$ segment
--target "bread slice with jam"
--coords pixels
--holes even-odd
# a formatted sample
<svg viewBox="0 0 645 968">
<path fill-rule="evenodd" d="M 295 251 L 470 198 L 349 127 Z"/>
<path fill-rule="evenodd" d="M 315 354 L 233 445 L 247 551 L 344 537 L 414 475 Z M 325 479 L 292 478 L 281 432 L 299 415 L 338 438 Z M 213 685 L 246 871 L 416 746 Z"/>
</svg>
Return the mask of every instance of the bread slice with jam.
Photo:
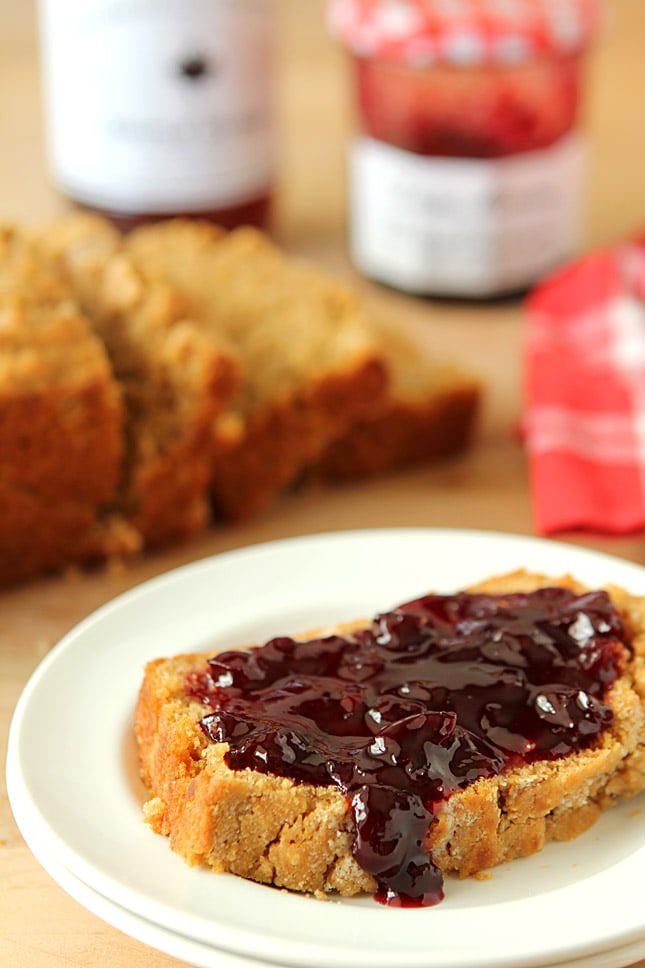
<svg viewBox="0 0 645 968">
<path fill-rule="evenodd" d="M 279 887 L 323 896 L 371 893 L 384 903 L 405 906 L 434 904 L 442 898 L 445 875 L 472 876 L 494 865 L 538 852 L 546 842 L 574 838 L 590 827 L 608 807 L 645 789 L 645 602 L 617 588 L 591 591 L 569 577 L 557 579 L 520 572 L 492 579 L 456 596 L 429 595 L 367 620 L 298 640 L 280 636 L 260 647 L 154 660 L 146 668 L 134 719 L 143 781 L 150 793 L 145 818 L 185 861 Z"/>
</svg>

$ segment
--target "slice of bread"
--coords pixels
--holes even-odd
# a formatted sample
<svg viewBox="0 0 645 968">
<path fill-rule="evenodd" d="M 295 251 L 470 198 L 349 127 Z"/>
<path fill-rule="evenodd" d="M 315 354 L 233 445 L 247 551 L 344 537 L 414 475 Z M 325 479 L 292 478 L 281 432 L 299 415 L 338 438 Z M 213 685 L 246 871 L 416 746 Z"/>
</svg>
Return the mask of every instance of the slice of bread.
<svg viewBox="0 0 645 968">
<path fill-rule="evenodd" d="M 342 436 L 331 442 L 312 469 L 309 476 L 330 482 L 364 478 L 392 469 L 430 462 L 457 454 L 466 448 L 472 437 L 481 399 L 481 386 L 477 378 L 461 366 L 439 359 L 410 332 L 394 327 L 393 323 L 380 320 L 374 324 L 381 341 L 388 369 L 388 386 L 385 394 L 371 413 L 355 421 Z"/>
<path fill-rule="evenodd" d="M 323 895 L 334 892 L 344 896 L 376 891 L 376 881 L 359 866 L 352 852 L 356 829 L 347 797 L 336 787 L 313 785 L 247 769 L 230 769 L 226 762 L 227 744 L 208 741 L 199 723 L 211 711 L 187 692 L 187 676 L 204 671 L 207 656 L 194 654 L 153 661 L 146 668 L 136 710 L 135 724 L 142 778 L 151 796 L 144 813 L 153 830 L 169 837 L 171 847 L 191 865 L 199 864 L 283 888 Z M 603 699 L 613 712 L 613 724 L 599 734 L 589 747 L 552 760 L 540 760 L 505 769 L 496 776 L 479 779 L 453 793 L 442 805 L 424 843 L 442 873 L 469 876 L 501 862 L 538 852 L 547 841 L 573 838 L 593 824 L 603 810 L 645 788 L 645 599 L 636 599 L 616 587 L 607 590 L 625 628 L 627 657 L 624 669 Z M 521 572 L 488 580 L 472 591 L 504 595 L 558 585 L 582 594 L 586 589 L 570 578 L 553 579 Z M 359 630 L 366 623 L 357 623 L 340 631 Z"/>
<path fill-rule="evenodd" d="M 259 231 L 242 228 L 226 234 L 206 223 L 175 220 L 135 230 L 127 241 L 129 253 L 146 269 L 163 273 L 190 300 L 207 321 L 209 335 L 218 341 L 224 338 L 237 351 L 242 367 L 241 390 L 226 414 L 214 424 L 212 490 L 216 509 L 223 518 L 240 520 L 263 509 L 355 421 L 373 410 L 384 395 L 387 377 L 383 352 L 353 292 L 308 264 L 286 256 Z"/>
<path fill-rule="evenodd" d="M 13 228 L 0 229 L 0 583 L 7 584 L 74 563 L 133 550 L 139 546 L 139 536 L 113 513 L 123 456 L 123 399 L 103 345 L 74 299 L 73 287 L 24 235 Z"/>
<path fill-rule="evenodd" d="M 122 394 L 125 408 L 125 449 L 118 503 L 124 514 L 143 537 L 144 544 L 150 548 L 193 535 L 203 529 L 209 519 L 210 429 L 233 393 L 237 380 L 237 366 L 231 354 L 214 340 L 203 335 L 201 321 L 195 319 L 185 299 L 163 279 L 142 269 L 127 253 L 120 235 L 105 221 L 97 216 L 78 214 L 61 219 L 38 233 L 37 243 L 69 279 L 77 299 L 105 347 Z"/>
</svg>

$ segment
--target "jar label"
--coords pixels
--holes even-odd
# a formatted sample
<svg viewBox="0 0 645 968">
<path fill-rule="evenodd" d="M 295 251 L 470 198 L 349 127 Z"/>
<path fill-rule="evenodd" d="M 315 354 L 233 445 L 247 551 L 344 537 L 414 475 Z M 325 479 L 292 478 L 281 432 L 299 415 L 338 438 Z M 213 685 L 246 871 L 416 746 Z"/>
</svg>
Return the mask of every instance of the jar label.
<svg viewBox="0 0 645 968">
<path fill-rule="evenodd" d="M 350 156 L 351 246 L 354 262 L 363 273 L 411 293 L 463 296 L 484 296 L 526 287 L 571 254 L 577 246 L 581 235 L 583 146 L 581 137 L 574 133 L 548 149 L 500 159 L 435 158 L 417 155 L 363 136 L 355 141 Z"/>
<path fill-rule="evenodd" d="M 272 178 L 271 73 L 272 8 L 268 0 L 41 0 L 41 26 L 45 101 L 50 165 L 61 189 L 77 200 L 102 209 L 156 212 L 203 210 L 237 204 L 267 191 Z"/>
</svg>

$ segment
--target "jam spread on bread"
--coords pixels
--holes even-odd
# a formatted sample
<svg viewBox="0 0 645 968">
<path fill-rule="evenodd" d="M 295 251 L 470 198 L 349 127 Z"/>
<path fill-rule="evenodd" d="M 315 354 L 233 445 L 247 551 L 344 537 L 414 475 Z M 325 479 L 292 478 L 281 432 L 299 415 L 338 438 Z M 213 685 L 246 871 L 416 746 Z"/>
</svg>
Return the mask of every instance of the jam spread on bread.
<svg viewBox="0 0 645 968">
<path fill-rule="evenodd" d="M 621 673 L 625 657 L 620 620 L 607 594 L 601 590 L 578 595 L 566 588 L 552 587 L 529 593 L 429 595 L 375 617 L 369 626 L 343 636 L 331 635 L 300 642 L 284 636 L 247 650 L 224 652 L 209 660 L 207 669 L 187 677 L 186 690 L 210 709 L 200 723 L 209 740 L 230 746 L 224 760 L 232 770 L 249 769 L 319 786 L 335 785 L 347 798 L 355 819 L 354 857 L 376 880 L 378 901 L 395 906 L 433 905 L 443 898 L 442 877 L 426 845 L 434 817 L 453 792 L 511 767 L 562 757 L 590 745 L 613 721 L 612 711 L 604 701 L 606 691 Z"/>
</svg>

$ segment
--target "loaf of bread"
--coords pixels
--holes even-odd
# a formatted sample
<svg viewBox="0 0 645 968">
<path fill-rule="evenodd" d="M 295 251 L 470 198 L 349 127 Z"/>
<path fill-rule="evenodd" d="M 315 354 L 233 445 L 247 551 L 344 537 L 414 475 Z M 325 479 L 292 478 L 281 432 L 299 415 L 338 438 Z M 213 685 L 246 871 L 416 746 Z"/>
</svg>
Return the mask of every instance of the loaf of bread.
<svg viewBox="0 0 645 968">
<path fill-rule="evenodd" d="M 13 583 L 52 569 L 137 549 L 139 535 L 114 511 L 123 457 L 123 400 L 105 349 L 76 302 L 69 282 L 19 230 L 7 227 L 0 230 L 0 584 Z"/>
<path fill-rule="evenodd" d="M 249 767 L 228 766 L 229 743 L 215 741 L 199 723 L 207 721 L 211 708 L 190 685 L 205 674 L 207 656 L 194 654 L 153 661 L 146 668 L 136 710 L 135 725 L 143 781 L 151 794 L 144 813 L 153 830 L 169 837 L 171 846 L 190 865 L 198 864 L 295 891 L 348 896 L 378 890 L 377 880 L 358 863 L 354 853 L 357 829 L 348 794 L 333 784 L 317 785 Z M 539 851 L 547 841 L 574 838 L 592 825 L 604 809 L 645 789 L 645 599 L 636 599 L 616 587 L 607 590 L 624 629 L 616 643 L 623 658 L 616 678 L 602 697 L 612 717 L 587 746 L 555 757 L 510 764 L 495 775 L 480 776 L 456 789 L 441 805 L 422 837 L 423 846 L 440 872 L 465 878 L 494 865 Z M 521 572 L 488 580 L 472 591 L 489 596 L 506 596 L 548 588 L 568 589 L 580 596 L 587 590 L 570 578 L 553 579 Z M 585 614 L 579 612 L 569 631 L 574 653 L 588 633 Z M 503 653 L 506 647 L 503 629 L 486 639 L 486 656 Z M 303 689 L 280 679 L 276 687 L 281 698 Z M 561 710 L 550 706 L 547 687 L 542 716 L 561 716 Z M 365 682 L 365 669 L 345 672 L 344 679 Z M 252 677 L 260 676 L 263 665 L 260 653 L 251 663 Z M 579 691 L 573 695 L 581 710 L 588 707 L 588 695 Z M 360 622 L 337 631 L 347 636 L 368 625 Z M 398 694 L 422 689 L 425 683 L 411 683 Z M 236 695 L 236 680 L 226 675 L 224 684 Z M 486 620 L 486 607 L 478 613 L 480 625 Z M 263 711 L 271 727 L 272 710 Z M 279 638 L 272 651 L 283 648 Z"/>
<path fill-rule="evenodd" d="M 324 452 L 329 443 L 340 436 L 361 417 L 372 412 L 384 395 L 387 376 L 383 351 L 363 313 L 355 293 L 308 264 L 287 257 L 260 232 L 244 228 L 226 234 L 206 223 L 177 220 L 137 229 L 128 239 L 128 250 L 143 268 L 160 272 L 189 299 L 207 322 L 208 332 L 215 341 L 227 340 L 239 356 L 242 372 L 240 392 L 228 410 L 214 425 L 212 491 L 217 512 L 226 519 L 240 519 L 262 510 Z"/>
<path fill-rule="evenodd" d="M 308 477 L 335 479 L 368 475 L 387 468 L 457 452 L 470 440 L 480 389 L 474 377 L 436 359 L 392 326 L 387 330 L 366 317 L 356 293 L 311 266 L 283 254 L 263 234 L 247 228 L 228 233 L 201 221 L 172 220 L 139 229 L 125 238 L 100 216 L 77 213 L 28 234 L 7 228 L 0 239 L 0 514 L 0 585 L 86 561 L 164 545 L 194 535 L 207 525 L 213 505 L 222 519 L 241 519 L 264 509 L 280 492 Z"/>
<path fill-rule="evenodd" d="M 185 298 L 163 279 L 136 264 L 125 249 L 121 236 L 103 218 L 77 213 L 54 222 L 38 234 L 37 244 L 68 278 L 79 303 L 105 347 L 124 402 L 124 457 L 119 490 L 119 508 L 141 535 L 146 547 L 154 547 L 191 536 L 203 529 L 209 519 L 210 437 L 212 424 L 222 412 L 237 385 L 237 365 L 231 353 L 202 331 L 201 322 L 193 317 Z"/>
</svg>

